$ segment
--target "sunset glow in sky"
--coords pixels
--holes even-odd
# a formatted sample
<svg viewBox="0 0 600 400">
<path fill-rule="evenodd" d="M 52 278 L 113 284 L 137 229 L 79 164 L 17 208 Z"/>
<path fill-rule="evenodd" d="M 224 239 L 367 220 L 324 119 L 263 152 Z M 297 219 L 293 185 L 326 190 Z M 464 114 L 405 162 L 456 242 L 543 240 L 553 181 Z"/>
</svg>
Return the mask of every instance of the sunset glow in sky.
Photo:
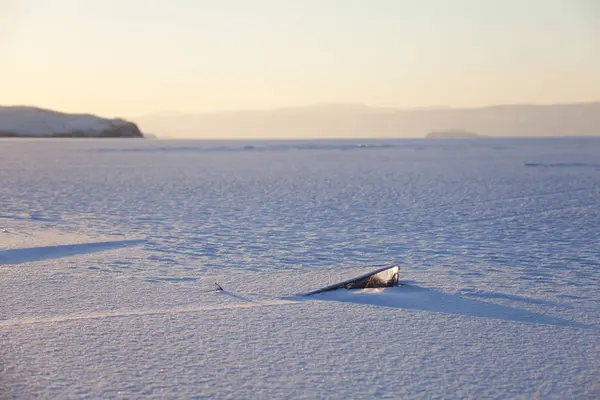
<svg viewBox="0 0 600 400">
<path fill-rule="evenodd" d="M 90 112 L 110 116 L 133 116 L 168 110 L 202 112 L 230 109 L 254 109 L 327 102 L 357 102 L 377 106 L 417 107 L 432 106 L 477 106 L 505 103 L 546 103 L 600 100 L 600 3 L 596 0 L 345 0 L 39 0 L 0 0 L 0 105 L 32 105 L 70 112 Z"/>
</svg>

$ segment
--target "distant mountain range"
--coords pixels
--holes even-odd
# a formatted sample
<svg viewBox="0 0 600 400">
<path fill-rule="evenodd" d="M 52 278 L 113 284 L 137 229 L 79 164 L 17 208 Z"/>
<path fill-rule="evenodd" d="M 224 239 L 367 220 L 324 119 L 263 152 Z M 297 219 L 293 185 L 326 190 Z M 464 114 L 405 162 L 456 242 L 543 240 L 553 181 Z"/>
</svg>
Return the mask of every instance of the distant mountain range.
<svg viewBox="0 0 600 400">
<path fill-rule="evenodd" d="M 258 111 L 254 110 L 193 114 L 177 112 L 163 112 L 131 119 L 137 123 L 119 119 L 108 119 L 86 114 L 69 114 L 32 107 L 0 107 L 0 137 L 144 137 L 137 125 L 145 132 L 153 132 L 149 137 L 168 138 L 244 139 L 257 138 L 296 138 L 300 139 L 317 138 L 389 138 L 412 137 L 533 137 L 556 136 L 600 136 L 600 102 L 589 103 L 546 105 L 504 105 L 479 108 L 427 108 L 411 109 L 379 108 L 356 104 L 322 104 L 311 106 Z"/>
<path fill-rule="evenodd" d="M 544 105 L 502 105 L 477 108 L 429 108 L 411 109 L 379 108 L 356 104 L 323 104 L 312 106 L 259 111 L 255 110 L 194 114 L 175 112 L 158 113 L 134 118 L 144 131 L 152 132 L 160 138 L 176 137 L 183 138 L 213 138 L 217 139 L 240 138 L 373 138 L 424 137 L 431 132 L 444 131 L 469 131 L 479 136 L 504 137 L 581 136 L 600 135 L 600 102 L 589 103 Z"/>
<path fill-rule="evenodd" d="M 120 119 L 109 119 L 87 114 L 68 114 L 50 110 L 33 107 L 19 106 L 4 107 L 0 106 L 0 137 L 25 137 L 29 138 L 38 137 L 46 138 L 59 137 L 109 137 L 113 138 L 126 137 L 144 137 L 136 124 Z"/>
<path fill-rule="evenodd" d="M 445 130 L 441 131 L 433 131 L 426 135 L 426 138 L 436 139 L 455 138 L 485 138 L 486 136 L 475 133 L 462 130 Z"/>
</svg>

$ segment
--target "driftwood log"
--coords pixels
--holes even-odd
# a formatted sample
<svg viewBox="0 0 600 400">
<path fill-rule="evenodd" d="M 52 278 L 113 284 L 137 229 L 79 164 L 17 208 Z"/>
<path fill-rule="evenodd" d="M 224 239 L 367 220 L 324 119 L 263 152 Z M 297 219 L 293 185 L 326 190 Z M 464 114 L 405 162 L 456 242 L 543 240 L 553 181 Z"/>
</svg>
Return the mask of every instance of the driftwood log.
<svg viewBox="0 0 600 400">
<path fill-rule="evenodd" d="M 308 296 L 324 292 L 340 289 L 352 289 L 373 288 L 397 286 L 399 281 L 399 265 L 394 264 L 392 265 L 388 265 L 367 274 L 322 288 L 305 294 Z"/>
</svg>

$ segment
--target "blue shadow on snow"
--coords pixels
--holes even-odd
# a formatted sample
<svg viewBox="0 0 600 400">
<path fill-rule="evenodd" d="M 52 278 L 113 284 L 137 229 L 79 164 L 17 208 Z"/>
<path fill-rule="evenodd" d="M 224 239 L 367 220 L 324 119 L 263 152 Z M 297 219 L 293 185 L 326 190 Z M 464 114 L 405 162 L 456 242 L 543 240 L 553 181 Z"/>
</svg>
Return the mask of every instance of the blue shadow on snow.
<svg viewBox="0 0 600 400">
<path fill-rule="evenodd" d="M 13 265 L 25 263 L 66 257 L 76 255 L 87 254 L 115 249 L 135 246 L 144 243 L 146 240 L 121 240 L 119 241 L 110 241 L 52 246 L 35 247 L 29 248 L 12 249 L 0 251 L 0 265 Z"/>
<path fill-rule="evenodd" d="M 441 313 L 495 319 L 500 320 L 574 328 L 599 330 L 598 326 L 588 325 L 559 318 L 531 312 L 521 309 L 466 298 L 458 294 L 451 294 L 410 284 L 403 284 L 398 287 L 378 289 L 354 290 L 339 289 L 334 291 L 308 296 L 299 296 L 294 299 L 348 302 L 352 303 Z"/>
</svg>

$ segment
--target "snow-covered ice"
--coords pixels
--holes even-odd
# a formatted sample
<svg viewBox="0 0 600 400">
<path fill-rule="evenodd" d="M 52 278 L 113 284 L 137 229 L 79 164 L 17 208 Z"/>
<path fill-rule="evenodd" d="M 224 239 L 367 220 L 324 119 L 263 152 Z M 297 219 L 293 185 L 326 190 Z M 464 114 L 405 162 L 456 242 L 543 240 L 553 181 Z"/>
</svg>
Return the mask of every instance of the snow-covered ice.
<svg viewBox="0 0 600 400">
<path fill-rule="evenodd" d="M 289 142 L 206 142 L 110 140 L 96 141 L 66 140 L 38 141 L 0 140 L 0 398 L 492 398 L 595 399 L 600 397 L 600 166 L 600 140 L 593 138 L 563 139 L 397 140 Z M 297 295 L 370 271 L 370 265 L 395 261 L 401 264 L 401 287 L 330 292 L 308 297 Z M 226 291 L 214 291 L 217 281 Z"/>
</svg>

